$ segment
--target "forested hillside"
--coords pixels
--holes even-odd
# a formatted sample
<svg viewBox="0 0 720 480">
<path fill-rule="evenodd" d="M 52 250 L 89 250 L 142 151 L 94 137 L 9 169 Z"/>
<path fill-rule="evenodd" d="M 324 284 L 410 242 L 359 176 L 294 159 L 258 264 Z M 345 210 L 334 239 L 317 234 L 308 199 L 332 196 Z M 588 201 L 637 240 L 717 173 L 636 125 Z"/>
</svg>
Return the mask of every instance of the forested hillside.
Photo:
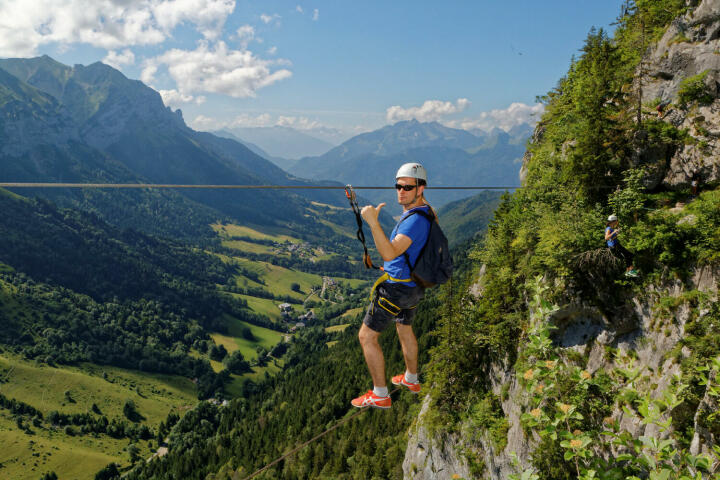
<svg viewBox="0 0 720 480">
<path fill-rule="evenodd" d="M 6 268 L 1 279 L 3 302 L 0 312 L 3 318 L 2 343 L 14 346 L 14 350 L 49 363 L 70 363 L 86 361 L 156 372 L 175 373 L 200 379 L 201 395 L 206 397 L 223 388 L 208 363 L 187 356 L 187 352 L 196 342 L 208 339 L 207 332 L 224 328 L 221 318 L 224 313 L 260 325 L 269 324 L 267 319 L 250 311 L 245 303 L 217 291 L 216 284 L 227 284 L 236 270 L 215 257 L 192 250 L 183 245 L 143 234 L 129 229 L 119 230 L 93 215 L 70 210 L 60 210 L 44 200 L 30 200 L 4 192 L 0 196 L 3 215 L 3 240 L 0 244 L 0 261 Z"/>
<path fill-rule="evenodd" d="M 438 215 L 442 220 L 442 226 L 452 248 L 470 240 L 478 241 L 484 236 L 487 226 L 493 218 L 494 212 L 501 200 L 502 193 L 495 191 L 486 191 L 471 197 L 452 202 L 437 210 Z"/>
<path fill-rule="evenodd" d="M 283 369 L 285 352 L 299 314 L 313 313 L 308 319 L 324 325 L 342 322 L 341 315 L 363 303 L 356 291 L 366 282 L 350 277 L 366 275 L 359 265 L 357 241 L 332 219 L 355 221 L 349 210 L 316 203 L 311 212 L 331 232 L 322 243 L 314 243 L 275 232 L 262 233 L 245 226 L 214 224 L 218 239 L 199 247 L 111 225 L 95 214 L 58 207 L 44 199 L 29 199 L 0 189 L 3 240 L 0 244 L 0 409 L 1 440 L 14 446 L 0 455 L 0 475 L 29 478 L 48 464 L 60 477 L 91 478 L 103 466 L 113 462 L 123 471 L 146 455 L 167 435 L 161 423 L 170 412 L 172 417 L 163 426 L 173 423 L 199 399 L 245 397 L 255 391 L 254 385 Z M 20 466 L 40 451 L 44 458 L 25 473 Z M 73 466 L 78 458 L 88 458 L 85 470 Z M 131 402 L 126 410 L 116 408 L 116 401 Z M 290 302 L 288 312 L 280 312 L 279 303 Z M 49 458 L 56 446 L 63 454 Z"/>
<path fill-rule="evenodd" d="M 258 386 L 257 390 L 223 408 L 203 403 L 174 429 L 170 438 L 170 454 L 137 469 L 128 478 L 182 478 L 193 479 L 245 477 L 299 444 L 355 412 L 349 409 L 349 400 L 368 387 L 367 371 L 357 340 L 357 318 L 343 333 L 328 333 L 320 329 L 310 329 L 292 343 L 286 356 L 286 368 L 282 373 Z M 262 474 L 259 478 L 324 478 L 345 479 L 368 478 L 401 478 L 407 431 L 420 406 L 418 397 L 405 392 L 399 392 L 394 395 L 392 411 L 369 411 L 306 447 L 295 456 Z M 422 303 L 415 324 L 421 352 L 421 363 L 426 364 L 429 349 L 435 341 L 431 333 L 436 323 L 435 317 L 445 300 L 433 296 Z M 394 329 L 389 329 L 381 338 L 389 372 L 400 372 L 405 367 Z M 331 346 L 325 344 L 330 341 L 338 341 Z"/>
</svg>

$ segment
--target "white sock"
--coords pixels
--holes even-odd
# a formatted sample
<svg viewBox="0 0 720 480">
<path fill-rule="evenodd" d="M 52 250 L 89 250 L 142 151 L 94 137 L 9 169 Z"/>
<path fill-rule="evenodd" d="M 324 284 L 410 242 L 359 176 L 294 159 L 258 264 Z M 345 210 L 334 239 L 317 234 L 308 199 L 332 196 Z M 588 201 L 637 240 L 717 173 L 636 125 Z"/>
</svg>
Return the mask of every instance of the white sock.
<svg viewBox="0 0 720 480">
<path fill-rule="evenodd" d="M 405 381 L 409 383 L 418 383 L 418 377 L 417 373 L 413 374 L 412 374 L 407 371 L 405 373 Z"/>
<path fill-rule="evenodd" d="M 387 386 L 383 387 L 380 387 L 374 386 L 373 392 L 376 396 L 381 397 L 387 397 L 388 395 L 388 390 Z"/>
</svg>

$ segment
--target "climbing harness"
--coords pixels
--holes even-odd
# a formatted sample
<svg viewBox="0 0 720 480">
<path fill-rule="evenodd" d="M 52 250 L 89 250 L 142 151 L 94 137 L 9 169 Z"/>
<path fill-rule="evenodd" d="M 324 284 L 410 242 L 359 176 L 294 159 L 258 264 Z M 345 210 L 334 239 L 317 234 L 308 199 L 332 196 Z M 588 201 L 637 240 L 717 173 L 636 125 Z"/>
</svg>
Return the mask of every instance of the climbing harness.
<svg viewBox="0 0 720 480">
<path fill-rule="evenodd" d="M 390 280 L 396 282 L 411 282 L 413 279 L 399 279 L 391 276 L 386 272 L 379 277 L 373 285 L 370 292 L 370 300 L 372 301 L 377 288 L 379 285 L 387 280 Z M 379 268 L 382 269 L 382 267 Z"/>
</svg>

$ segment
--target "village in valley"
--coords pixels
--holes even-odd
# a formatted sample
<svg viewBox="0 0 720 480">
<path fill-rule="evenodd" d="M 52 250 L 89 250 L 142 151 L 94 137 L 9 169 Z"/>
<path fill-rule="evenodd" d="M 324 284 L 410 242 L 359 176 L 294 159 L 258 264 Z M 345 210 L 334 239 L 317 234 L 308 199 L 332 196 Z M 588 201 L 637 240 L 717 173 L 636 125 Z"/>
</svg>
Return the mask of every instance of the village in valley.
<svg viewBox="0 0 720 480">
<path fill-rule="evenodd" d="M 297 314 L 292 304 L 286 302 L 278 305 L 282 316 L 282 320 L 287 324 L 289 332 L 292 333 L 309 325 L 313 321 L 317 319 L 313 308 L 309 308 L 303 313 Z M 303 305 L 314 304 L 310 303 L 311 297 L 315 296 L 333 303 L 344 301 L 344 297 L 341 292 L 337 291 L 338 283 L 332 278 L 327 276 L 323 276 L 323 282 L 321 287 L 311 290 Z"/>
</svg>

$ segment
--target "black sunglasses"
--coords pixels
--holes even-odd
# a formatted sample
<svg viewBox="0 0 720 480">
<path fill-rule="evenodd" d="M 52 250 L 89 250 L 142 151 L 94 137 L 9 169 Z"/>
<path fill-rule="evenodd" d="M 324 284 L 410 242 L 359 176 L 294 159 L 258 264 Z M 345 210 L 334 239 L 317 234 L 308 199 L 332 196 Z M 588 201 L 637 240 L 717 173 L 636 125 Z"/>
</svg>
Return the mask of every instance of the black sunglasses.
<svg viewBox="0 0 720 480">
<path fill-rule="evenodd" d="M 396 182 L 395 186 L 396 190 L 400 191 L 398 190 L 410 191 L 417 187 L 417 185 L 405 185 L 397 184 Z"/>
</svg>

